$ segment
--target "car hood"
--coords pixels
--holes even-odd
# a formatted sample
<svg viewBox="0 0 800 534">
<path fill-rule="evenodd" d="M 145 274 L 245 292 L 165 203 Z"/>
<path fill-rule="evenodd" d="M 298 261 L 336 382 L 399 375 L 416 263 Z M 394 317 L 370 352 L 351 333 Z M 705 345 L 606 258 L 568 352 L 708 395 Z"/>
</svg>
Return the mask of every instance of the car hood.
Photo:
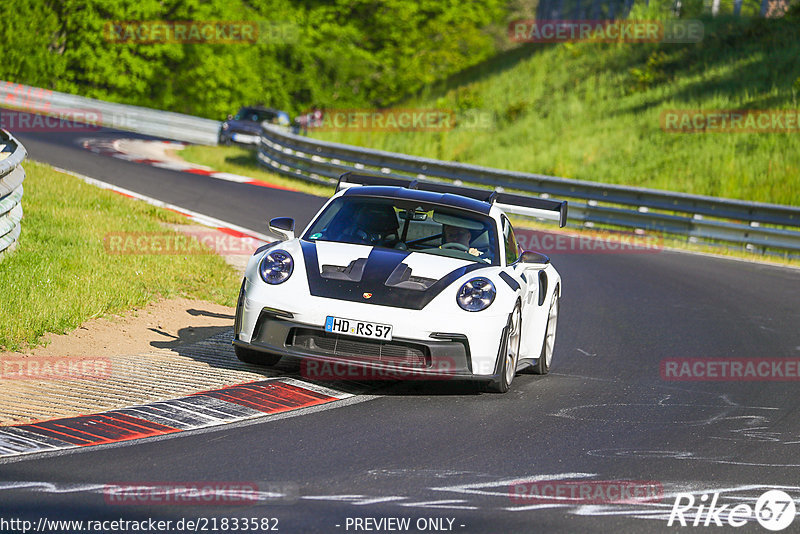
<svg viewBox="0 0 800 534">
<path fill-rule="evenodd" d="M 470 272 L 492 266 L 476 262 L 409 251 L 342 243 L 300 241 L 307 275 L 310 293 L 315 296 L 394 307 L 413 309 L 421 309 L 455 281 Z"/>
</svg>

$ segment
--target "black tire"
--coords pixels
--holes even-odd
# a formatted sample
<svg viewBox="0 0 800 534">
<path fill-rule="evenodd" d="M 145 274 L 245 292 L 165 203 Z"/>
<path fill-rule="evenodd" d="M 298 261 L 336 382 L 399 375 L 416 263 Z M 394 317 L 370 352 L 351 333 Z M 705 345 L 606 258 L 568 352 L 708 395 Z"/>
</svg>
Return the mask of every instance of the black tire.
<svg viewBox="0 0 800 534">
<path fill-rule="evenodd" d="M 548 374 L 551 365 L 557 328 L 558 315 L 560 306 L 560 300 L 558 296 L 558 287 L 555 287 L 548 314 L 548 318 L 541 352 L 539 357 L 532 369 L 534 374 L 544 375 Z"/>
<path fill-rule="evenodd" d="M 267 366 L 275 366 L 281 358 L 281 356 L 262 352 L 235 345 L 234 346 L 234 350 L 237 357 L 240 361 L 256 365 Z"/>
<path fill-rule="evenodd" d="M 522 338 L 521 333 L 522 324 L 521 315 L 521 307 L 518 301 L 510 315 L 502 345 L 502 349 L 500 352 L 502 359 L 499 378 L 490 382 L 487 386 L 488 391 L 496 393 L 506 393 L 509 389 L 512 381 L 516 373 L 516 367 L 519 361 L 519 352 Z"/>
</svg>

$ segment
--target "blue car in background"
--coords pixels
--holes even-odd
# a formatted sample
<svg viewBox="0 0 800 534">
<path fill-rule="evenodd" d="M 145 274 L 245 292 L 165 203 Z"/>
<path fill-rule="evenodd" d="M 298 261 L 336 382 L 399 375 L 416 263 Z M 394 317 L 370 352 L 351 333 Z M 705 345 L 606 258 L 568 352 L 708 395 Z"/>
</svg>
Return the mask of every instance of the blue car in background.
<svg viewBox="0 0 800 534">
<path fill-rule="evenodd" d="M 290 118 L 288 113 L 284 111 L 258 106 L 241 107 L 235 116 L 229 116 L 221 125 L 218 136 L 218 144 L 223 145 L 230 145 L 234 143 L 245 145 L 258 145 L 260 141 L 261 123 L 265 121 L 288 128 L 290 124 Z"/>
</svg>

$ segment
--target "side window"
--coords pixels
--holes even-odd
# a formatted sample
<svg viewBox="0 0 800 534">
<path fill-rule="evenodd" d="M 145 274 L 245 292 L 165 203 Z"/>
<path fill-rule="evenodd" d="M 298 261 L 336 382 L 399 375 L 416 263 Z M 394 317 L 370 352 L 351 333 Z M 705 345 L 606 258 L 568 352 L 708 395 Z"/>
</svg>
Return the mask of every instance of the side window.
<svg viewBox="0 0 800 534">
<path fill-rule="evenodd" d="M 519 258 L 520 254 L 520 248 L 515 237 L 513 229 L 507 218 L 504 215 L 502 219 L 505 246 L 506 264 L 509 265 L 516 262 Z"/>
</svg>

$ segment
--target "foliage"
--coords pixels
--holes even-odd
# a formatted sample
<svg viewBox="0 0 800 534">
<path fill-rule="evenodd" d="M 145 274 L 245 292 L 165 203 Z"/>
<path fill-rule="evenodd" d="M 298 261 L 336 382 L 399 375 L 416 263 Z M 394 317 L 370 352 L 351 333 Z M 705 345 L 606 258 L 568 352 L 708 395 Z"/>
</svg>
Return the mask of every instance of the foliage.
<svg viewBox="0 0 800 534">
<path fill-rule="evenodd" d="M 319 138 L 384 150 L 500 168 L 579 179 L 757 201 L 800 205 L 800 137 L 797 132 L 731 133 L 676 133 L 662 129 L 661 116 L 670 110 L 796 110 L 800 101 L 800 34 L 797 20 L 723 16 L 699 18 L 705 30 L 701 41 L 686 43 L 616 43 L 528 44 L 499 54 L 481 66 L 460 74 L 401 107 L 460 109 L 463 101 L 475 102 L 486 115 L 497 117 L 496 122 L 477 128 L 456 128 L 438 132 L 412 131 L 389 132 L 347 131 L 314 133 Z M 643 18 L 663 12 L 667 3 L 650 0 L 650 15 L 643 0 L 638 0 L 636 10 L 644 13 Z"/>
<path fill-rule="evenodd" d="M 313 107 L 369 107 L 390 105 L 432 83 L 492 56 L 496 41 L 484 28 L 501 20 L 506 12 L 502 0 L 379 0 L 292 1 L 281 0 L 15 0 L 13 16 L 0 17 L 0 42 L 7 43 L 0 69 L 0 79 L 97 98 L 221 119 L 240 105 L 259 103 L 298 113 Z M 109 41 L 109 23 L 122 21 L 252 21 L 262 28 L 257 42 L 226 44 L 159 42 L 152 44 Z"/>
</svg>

